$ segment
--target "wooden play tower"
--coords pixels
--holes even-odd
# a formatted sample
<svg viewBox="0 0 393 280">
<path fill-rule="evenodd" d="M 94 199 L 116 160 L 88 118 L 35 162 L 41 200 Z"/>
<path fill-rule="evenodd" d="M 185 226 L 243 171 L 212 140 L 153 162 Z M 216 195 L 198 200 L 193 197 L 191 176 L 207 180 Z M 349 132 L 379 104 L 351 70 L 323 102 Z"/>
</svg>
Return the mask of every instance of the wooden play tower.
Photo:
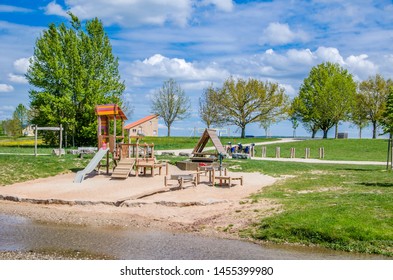
<svg viewBox="0 0 393 280">
<path fill-rule="evenodd" d="M 139 173 L 139 169 L 143 169 L 143 174 L 146 174 L 146 170 L 150 169 L 152 175 L 154 175 L 154 168 L 159 168 L 160 174 L 163 164 L 156 163 L 154 155 L 154 144 L 140 144 L 141 136 L 128 136 L 128 143 L 125 143 L 124 122 L 127 118 L 121 109 L 117 104 L 106 104 L 104 105 L 97 105 L 95 110 L 98 118 L 98 147 L 101 148 L 109 148 L 106 160 L 106 166 L 107 175 L 109 172 L 109 153 L 112 153 L 112 157 L 114 165 L 112 174 L 112 178 L 125 179 L 129 176 L 132 170 L 135 170 L 135 174 L 137 177 Z M 116 129 L 117 121 L 121 121 L 121 135 L 118 137 Z M 99 164 L 99 168 L 105 166 L 103 165 Z M 133 139 L 135 142 L 131 143 Z"/>
<path fill-rule="evenodd" d="M 119 143 L 124 143 L 124 122 L 127 118 L 124 113 L 121 109 L 117 104 L 105 104 L 103 105 L 97 105 L 95 108 L 95 112 L 97 116 L 98 124 L 98 129 L 97 133 L 98 137 L 98 149 L 105 147 L 106 149 L 109 145 L 109 151 L 107 155 L 106 166 L 106 170 L 109 174 L 109 153 L 112 153 L 114 162 L 119 158 Z M 117 122 L 121 120 L 121 135 L 117 137 Z M 98 168 L 103 167 L 103 165 L 99 164 Z"/>
</svg>

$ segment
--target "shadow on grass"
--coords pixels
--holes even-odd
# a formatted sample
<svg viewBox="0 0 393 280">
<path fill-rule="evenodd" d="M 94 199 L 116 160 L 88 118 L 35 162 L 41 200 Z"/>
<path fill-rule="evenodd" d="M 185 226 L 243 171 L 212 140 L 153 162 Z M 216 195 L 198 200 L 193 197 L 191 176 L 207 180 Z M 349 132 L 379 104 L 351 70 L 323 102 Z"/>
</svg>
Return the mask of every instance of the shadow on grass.
<svg viewBox="0 0 393 280">
<path fill-rule="evenodd" d="M 361 185 L 368 187 L 384 187 L 388 188 L 389 187 L 393 187 L 393 183 L 373 183 L 363 182 L 358 184 Z"/>
<path fill-rule="evenodd" d="M 369 168 L 361 167 L 356 168 L 358 167 L 347 168 L 337 167 L 336 170 L 339 171 L 349 171 L 364 172 L 368 172 L 378 170 L 383 170 L 383 168 L 377 168 L 373 167 Z"/>
</svg>

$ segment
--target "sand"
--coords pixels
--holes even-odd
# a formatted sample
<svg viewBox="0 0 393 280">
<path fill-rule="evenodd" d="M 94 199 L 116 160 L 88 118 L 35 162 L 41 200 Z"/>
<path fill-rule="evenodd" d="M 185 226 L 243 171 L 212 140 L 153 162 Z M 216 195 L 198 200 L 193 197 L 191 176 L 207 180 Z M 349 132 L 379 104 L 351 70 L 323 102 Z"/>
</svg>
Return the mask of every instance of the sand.
<svg viewBox="0 0 393 280">
<path fill-rule="evenodd" d="M 164 175 L 129 177 L 124 180 L 113 180 L 109 176 L 101 174 L 93 174 L 84 180 L 81 184 L 73 183 L 74 173 L 66 174 L 0 187 L 0 209 L 2 213 L 25 216 L 37 221 L 70 224 L 97 226 L 140 227 L 148 227 L 179 231 L 196 232 L 212 236 L 221 236 L 237 238 L 237 231 L 263 217 L 271 214 L 280 210 L 280 206 L 269 200 L 261 200 L 255 203 L 249 198 L 251 194 L 259 192 L 262 188 L 274 184 L 278 179 L 258 173 L 236 173 L 227 174 L 233 176 L 243 176 L 244 183 L 241 187 L 238 180 L 232 187 L 224 186 L 212 186 L 208 181 L 208 176 L 202 176 L 200 184 L 195 187 L 190 184 L 184 189 L 155 194 L 137 199 L 142 195 L 164 189 Z M 181 171 L 174 166 L 170 166 L 169 174 L 188 174 L 190 171 Z"/>
</svg>

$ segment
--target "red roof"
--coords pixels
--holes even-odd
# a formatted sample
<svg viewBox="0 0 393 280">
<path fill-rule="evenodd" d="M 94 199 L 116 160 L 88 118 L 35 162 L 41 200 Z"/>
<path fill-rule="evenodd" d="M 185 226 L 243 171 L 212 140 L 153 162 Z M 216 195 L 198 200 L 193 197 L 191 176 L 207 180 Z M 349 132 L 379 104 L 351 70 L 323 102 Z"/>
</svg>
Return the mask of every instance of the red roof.
<svg viewBox="0 0 393 280">
<path fill-rule="evenodd" d="M 158 117 L 158 115 L 150 115 L 148 116 L 147 116 L 141 119 L 129 124 L 124 127 L 124 129 L 130 129 L 138 126 L 146 122 Z"/>
<path fill-rule="evenodd" d="M 107 116 L 112 119 L 115 116 L 121 116 L 119 117 L 123 120 L 127 120 L 127 118 L 121 109 L 117 104 L 105 104 L 103 105 L 97 105 L 95 108 L 96 115 L 101 116 Z"/>
</svg>

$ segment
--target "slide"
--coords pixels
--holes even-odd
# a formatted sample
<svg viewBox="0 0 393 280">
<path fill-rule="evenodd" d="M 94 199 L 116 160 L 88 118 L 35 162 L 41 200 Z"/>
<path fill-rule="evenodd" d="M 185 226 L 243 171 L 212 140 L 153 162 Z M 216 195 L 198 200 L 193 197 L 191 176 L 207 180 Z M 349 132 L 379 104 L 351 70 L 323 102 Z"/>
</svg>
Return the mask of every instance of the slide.
<svg viewBox="0 0 393 280">
<path fill-rule="evenodd" d="M 86 167 L 82 170 L 77 172 L 77 173 L 74 179 L 74 183 L 82 183 L 86 174 L 88 174 L 93 171 L 100 162 L 105 155 L 106 155 L 109 150 L 109 148 L 107 149 L 103 149 L 101 148 L 95 155 Z"/>
</svg>

